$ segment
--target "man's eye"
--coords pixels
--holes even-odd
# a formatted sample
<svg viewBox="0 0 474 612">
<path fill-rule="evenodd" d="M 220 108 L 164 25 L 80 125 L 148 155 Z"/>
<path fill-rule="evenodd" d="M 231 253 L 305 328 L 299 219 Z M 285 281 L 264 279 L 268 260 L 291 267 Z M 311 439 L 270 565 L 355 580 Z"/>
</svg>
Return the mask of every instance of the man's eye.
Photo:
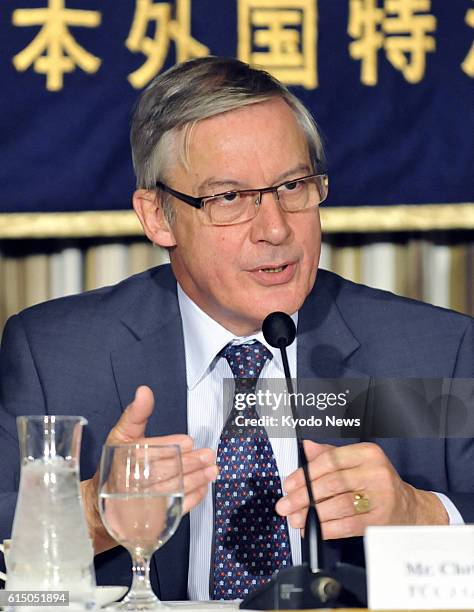
<svg viewBox="0 0 474 612">
<path fill-rule="evenodd" d="M 234 201 L 237 197 L 237 193 L 228 193 L 223 196 L 226 201 Z"/>
<path fill-rule="evenodd" d="M 285 190 L 289 191 L 293 191 L 297 189 L 297 188 L 301 186 L 301 181 L 293 181 L 285 184 L 284 185 Z"/>
<path fill-rule="evenodd" d="M 224 204 L 228 204 L 236 202 L 238 198 L 238 193 L 234 192 L 231 192 L 224 194 L 218 198 L 219 203 Z"/>
</svg>

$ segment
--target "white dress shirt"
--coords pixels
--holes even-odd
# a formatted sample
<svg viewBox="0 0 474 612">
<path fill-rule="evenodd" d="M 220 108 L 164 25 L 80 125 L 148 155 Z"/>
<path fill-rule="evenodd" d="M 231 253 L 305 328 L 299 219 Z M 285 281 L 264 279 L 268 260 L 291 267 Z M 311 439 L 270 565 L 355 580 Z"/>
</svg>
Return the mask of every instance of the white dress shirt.
<svg viewBox="0 0 474 612">
<path fill-rule="evenodd" d="M 188 434 L 193 438 L 196 448 L 206 447 L 217 450 L 218 444 L 223 425 L 223 378 L 233 379 L 233 374 L 226 359 L 217 357 L 218 353 L 230 342 L 235 341 L 242 343 L 251 339 L 257 339 L 268 348 L 273 355 L 273 359 L 266 363 L 261 374 L 261 378 L 285 378 L 279 350 L 268 345 L 261 332 L 246 338 L 238 338 L 204 313 L 195 303 L 191 301 L 178 285 L 178 297 L 182 320 L 186 360 L 186 371 L 188 395 L 187 415 L 188 421 Z M 209 589 L 213 527 L 213 510 L 212 487 L 209 486 L 208 493 L 202 502 L 190 512 L 190 540 L 188 590 L 188 595 L 191 600 L 207 600 L 210 596 Z M 281 482 L 298 467 L 298 459 L 296 439 L 270 437 Z M 293 564 L 301 564 L 301 541 L 300 530 L 292 528 L 288 525 Z M 296 377 L 296 341 L 288 349 L 288 359 L 292 377 Z M 293 321 L 297 324 L 297 315 L 293 315 Z"/>
<path fill-rule="evenodd" d="M 186 295 L 178 284 L 178 298 L 183 328 L 187 385 L 187 411 L 188 433 L 194 440 L 195 448 L 206 448 L 217 449 L 223 425 L 223 379 L 234 379 L 226 359 L 217 357 L 218 353 L 230 342 L 243 343 L 255 338 L 265 345 L 273 355 L 273 359 L 266 362 L 260 377 L 285 379 L 280 351 L 268 345 L 261 332 L 251 336 L 238 338 L 206 314 Z M 212 488 L 210 485 L 203 501 L 190 512 L 190 540 L 188 586 L 189 600 L 208 600 L 210 596 L 209 590 L 213 528 L 213 507 Z M 281 482 L 298 467 L 298 455 L 296 439 L 276 437 L 270 438 Z M 301 538 L 299 529 L 295 529 L 288 525 L 293 564 L 301 564 Z M 463 519 L 454 504 L 444 495 L 436 493 L 446 508 L 451 524 L 463 524 Z M 290 371 L 293 379 L 297 377 L 297 339 L 287 349 Z M 296 326 L 298 316 L 296 312 L 292 317 Z"/>
</svg>

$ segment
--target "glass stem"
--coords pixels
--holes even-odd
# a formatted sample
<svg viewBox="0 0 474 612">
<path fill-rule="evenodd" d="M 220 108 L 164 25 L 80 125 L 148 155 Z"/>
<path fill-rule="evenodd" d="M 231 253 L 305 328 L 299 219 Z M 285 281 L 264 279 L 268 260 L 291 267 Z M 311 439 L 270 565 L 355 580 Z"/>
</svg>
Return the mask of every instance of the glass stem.
<svg viewBox="0 0 474 612">
<path fill-rule="evenodd" d="M 134 550 L 132 553 L 132 565 L 133 575 L 132 584 L 127 598 L 132 599 L 151 599 L 156 600 L 156 596 L 154 594 L 149 580 L 150 562 L 150 555 L 145 554 L 139 550 Z"/>
</svg>

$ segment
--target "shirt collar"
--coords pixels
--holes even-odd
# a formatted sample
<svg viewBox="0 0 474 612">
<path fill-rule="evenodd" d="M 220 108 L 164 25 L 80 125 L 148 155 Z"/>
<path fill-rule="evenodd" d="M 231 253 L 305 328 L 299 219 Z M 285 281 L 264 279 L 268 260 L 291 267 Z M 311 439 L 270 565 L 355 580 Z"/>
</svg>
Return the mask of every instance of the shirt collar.
<svg viewBox="0 0 474 612">
<path fill-rule="evenodd" d="M 208 371 L 214 367 L 217 354 L 229 343 L 242 344 L 251 340 L 258 340 L 268 348 L 273 355 L 273 361 L 278 369 L 283 373 L 283 367 L 280 351 L 269 345 L 265 340 L 261 331 L 250 336 L 238 337 L 214 320 L 195 304 L 182 289 L 178 282 L 177 289 L 178 301 L 181 315 L 184 339 L 187 383 L 188 389 L 194 388 Z M 293 313 L 292 318 L 296 326 L 298 321 L 298 313 Z M 296 341 L 288 348 L 288 352 L 296 350 Z"/>
</svg>

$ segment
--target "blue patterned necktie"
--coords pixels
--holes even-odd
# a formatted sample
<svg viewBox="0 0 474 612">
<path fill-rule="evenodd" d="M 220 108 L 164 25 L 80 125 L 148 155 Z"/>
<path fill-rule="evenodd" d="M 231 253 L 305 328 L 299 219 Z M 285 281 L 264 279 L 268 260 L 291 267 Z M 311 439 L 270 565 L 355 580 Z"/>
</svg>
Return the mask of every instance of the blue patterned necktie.
<svg viewBox="0 0 474 612">
<path fill-rule="evenodd" d="M 233 421 L 237 413 L 234 406 L 220 436 L 217 454 L 219 473 L 215 486 L 214 582 L 213 599 L 230 599 L 243 598 L 252 590 L 268 581 L 275 571 L 292 563 L 287 522 L 275 512 L 275 504 L 282 495 L 280 479 L 270 441 L 264 427 L 249 428 L 237 427 Z M 267 359 L 272 359 L 272 354 L 259 341 L 246 344 L 226 346 L 219 354 L 228 361 L 235 379 L 235 393 L 250 393 L 255 391 L 258 378 Z M 255 406 L 248 406 L 240 413 L 245 418 L 258 418 Z"/>
</svg>

